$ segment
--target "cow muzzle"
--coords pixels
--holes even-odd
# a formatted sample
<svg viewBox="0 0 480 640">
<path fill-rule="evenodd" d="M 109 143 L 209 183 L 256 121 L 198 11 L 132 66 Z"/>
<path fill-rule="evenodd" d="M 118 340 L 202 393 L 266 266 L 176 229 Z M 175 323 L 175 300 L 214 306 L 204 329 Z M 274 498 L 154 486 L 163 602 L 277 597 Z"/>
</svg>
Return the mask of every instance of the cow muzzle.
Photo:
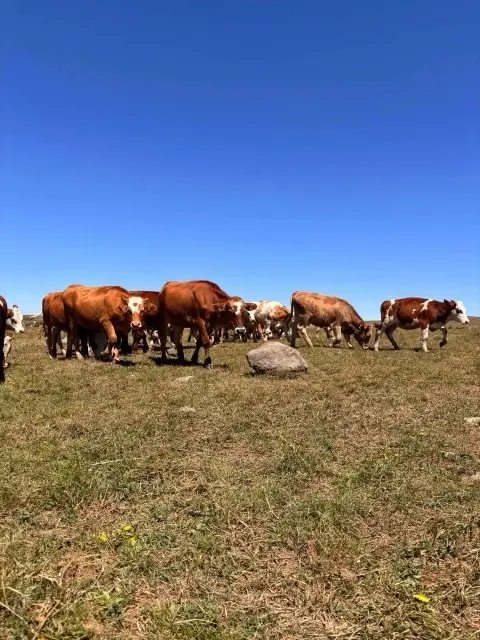
<svg viewBox="0 0 480 640">
<path fill-rule="evenodd" d="M 236 327 L 235 330 L 235 334 L 238 335 L 244 335 L 246 332 L 246 328 L 244 327 Z"/>
<path fill-rule="evenodd" d="M 141 321 L 132 321 L 131 324 L 131 328 L 134 329 L 138 329 L 142 327 L 142 325 Z"/>
</svg>

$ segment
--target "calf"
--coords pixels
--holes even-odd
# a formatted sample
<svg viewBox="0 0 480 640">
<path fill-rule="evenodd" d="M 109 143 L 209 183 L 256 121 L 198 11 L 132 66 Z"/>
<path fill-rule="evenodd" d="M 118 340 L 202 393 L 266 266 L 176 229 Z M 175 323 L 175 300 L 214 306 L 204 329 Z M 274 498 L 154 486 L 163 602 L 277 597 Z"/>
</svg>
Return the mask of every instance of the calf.
<svg viewBox="0 0 480 640">
<path fill-rule="evenodd" d="M 447 322 L 458 322 L 462 324 L 469 324 L 465 307 L 461 301 L 447 300 L 446 298 L 443 302 L 422 298 L 411 297 L 399 299 L 385 300 L 381 305 L 381 322 L 375 325 L 376 330 L 374 350 L 378 351 L 380 337 L 384 332 L 396 351 L 400 348 L 393 335 L 397 328 L 409 330 L 421 328 L 421 341 L 423 351 L 428 352 L 427 344 L 429 329 L 433 331 L 441 329 L 443 337 L 439 347 L 444 347 L 448 343 L 446 326 Z"/>
<path fill-rule="evenodd" d="M 167 349 L 168 323 L 174 327 L 174 340 L 180 362 L 184 361 L 184 353 L 181 341 L 183 328 L 197 328 L 199 333 L 191 362 L 197 362 L 200 348 L 203 346 L 205 354 L 204 366 L 211 368 L 212 364 L 210 354 L 210 338 L 209 331 L 222 327 L 239 329 L 240 334 L 244 333 L 243 317 L 238 313 L 241 306 L 237 297 L 233 298 L 227 294 L 215 283 L 204 280 L 194 280 L 181 282 L 169 281 L 161 288 L 159 296 L 159 306 L 161 317 L 161 325 L 160 336 L 162 355 L 162 361 L 167 362 Z"/>
<path fill-rule="evenodd" d="M 343 299 L 322 294 L 297 291 L 292 294 L 291 301 L 291 311 L 287 323 L 291 323 L 290 345 L 294 348 L 298 329 L 309 346 L 313 346 L 306 329 L 309 324 L 326 329 L 331 328 L 334 338 L 332 346 L 340 345 L 342 333 L 346 339 L 349 347 L 353 347 L 350 340 L 352 335 L 365 350 L 372 336 L 372 327 L 362 319 L 351 304 Z"/>
</svg>

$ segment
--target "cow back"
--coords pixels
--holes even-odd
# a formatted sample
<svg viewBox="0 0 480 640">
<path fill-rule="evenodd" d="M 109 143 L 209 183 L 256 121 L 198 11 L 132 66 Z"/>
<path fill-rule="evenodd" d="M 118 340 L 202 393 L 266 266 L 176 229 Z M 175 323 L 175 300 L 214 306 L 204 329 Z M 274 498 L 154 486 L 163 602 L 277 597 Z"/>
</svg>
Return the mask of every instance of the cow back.
<svg viewBox="0 0 480 640">
<path fill-rule="evenodd" d="M 66 319 L 72 318 L 77 324 L 91 330 L 101 330 L 105 322 L 111 322 L 115 328 L 119 328 L 128 332 L 129 328 L 127 308 L 129 293 L 126 289 L 116 286 L 87 287 L 82 285 L 71 285 L 64 290 L 62 297 L 65 309 Z"/>
<path fill-rule="evenodd" d="M 190 326 L 198 318 L 206 319 L 211 311 L 214 304 L 227 302 L 230 298 L 218 285 L 209 281 L 201 280 L 193 281 L 170 281 L 165 284 L 160 291 L 159 296 L 159 303 L 160 311 L 177 326 Z"/>
<path fill-rule="evenodd" d="M 352 305 L 347 301 L 341 298 L 324 294 L 297 291 L 292 294 L 292 303 L 301 315 L 309 316 L 311 324 L 321 327 L 327 327 L 333 324 L 343 325 L 347 325 L 351 323 L 355 325 L 362 323 L 363 321 Z"/>
</svg>

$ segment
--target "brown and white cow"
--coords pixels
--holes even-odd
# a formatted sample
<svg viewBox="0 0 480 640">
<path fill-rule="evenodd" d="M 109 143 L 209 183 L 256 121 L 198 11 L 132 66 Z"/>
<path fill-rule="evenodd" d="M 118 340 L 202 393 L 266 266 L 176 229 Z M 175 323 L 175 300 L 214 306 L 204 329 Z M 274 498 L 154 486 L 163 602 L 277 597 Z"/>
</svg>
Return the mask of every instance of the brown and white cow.
<svg viewBox="0 0 480 640">
<path fill-rule="evenodd" d="M 150 303 L 139 296 L 131 296 L 127 290 L 118 286 L 111 286 L 89 287 L 76 284 L 66 288 L 62 294 L 68 331 L 66 358 L 70 358 L 72 354 L 72 348 L 74 343 L 80 358 L 86 356 L 88 352 L 85 343 L 80 350 L 78 342 L 78 329 L 82 328 L 88 332 L 103 331 L 107 339 L 106 347 L 101 355 L 113 356 L 113 362 L 119 362 L 119 352 L 118 343 L 128 334 L 130 330 L 142 327 L 143 316 L 145 312 L 154 314 L 155 310 Z"/>
<path fill-rule="evenodd" d="M 384 332 L 395 349 L 400 349 L 393 335 L 397 328 L 409 330 L 421 328 L 422 351 L 428 352 L 427 344 L 429 329 L 433 331 L 441 329 L 443 337 L 439 347 L 444 347 L 448 343 L 446 326 L 447 322 L 457 322 L 468 325 L 469 321 L 464 304 L 460 301 L 446 299 L 442 302 L 430 299 L 413 297 L 385 300 L 381 305 L 381 322 L 375 325 L 376 330 L 374 350 L 378 352 L 380 337 Z"/>
<path fill-rule="evenodd" d="M 181 341 L 184 328 L 198 328 L 198 336 L 195 349 L 192 358 L 192 362 L 197 362 L 200 347 L 203 346 L 205 353 L 204 366 L 211 367 L 210 346 L 210 332 L 217 328 L 230 328 L 239 329 L 242 334 L 244 329 L 243 319 L 237 297 L 233 298 L 226 293 L 215 283 L 204 280 L 195 280 L 191 281 L 169 281 L 161 288 L 159 296 L 159 307 L 162 320 L 160 334 L 162 361 L 167 362 L 167 349 L 168 323 L 174 327 L 174 340 L 177 350 L 179 362 L 184 361 L 184 353 Z"/>
<path fill-rule="evenodd" d="M 352 335 L 363 348 L 367 350 L 372 334 L 372 326 L 365 322 L 350 303 L 343 299 L 333 296 L 309 292 L 295 291 L 291 298 L 291 312 L 288 320 L 291 325 L 290 345 L 295 348 L 296 337 L 299 330 L 309 346 L 313 346 L 306 329 L 309 324 L 318 327 L 327 329 L 331 327 L 334 337 L 333 346 L 340 344 L 343 333 L 349 347 L 352 348 L 351 339 Z"/>
<path fill-rule="evenodd" d="M 266 341 L 274 335 L 282 336 L 280 335 L 287 330 L 287 324 L 290 317 L 289 310 L 278 301 L 261 301 L 256 303 L 256 308 L 251 315 L 254 320 L 254 324 L 263 341 Z"/>
<path fill-rule="evenodd" d="M 7 336 L 6 337 L 7 321 L 13 317 L 13 311 L 8 309 L 6 300 L 0 295 L 0 344 L 2 348 L 0 372 L 0 383 L 5 382 L 5 376 L 4 369 L 8 366 L 6 360 L 6 354 L 7 350 L 10 345 L 10 340 L 5 340 Z"/>
<path fill-rule="evenodd" d="M 23 314 L 19 308 L 15 303 L 10 310 L 11 314 L 10 318 L 7 321 L 7 328 L 17 333 L 23 333 L 25 330 L 23 323 Z"/>
<path fill-rule="evenodd" d="M 140 297 L 150 305 L 150 311 L 145 310 L 142 319 L 142 326 L 132 329 L 133 339 L 133 351 L 135 351 L 141 346 L 144 353 L 148 351 L 149 345 L 149 338 L 152 345 L 159 342 L 158 334 L 160 327 L 160 321 L 161 319 L 158 306 L 159 295 L 158 291 L 144 290 L 129 290 L 130 296 L 136 296 Z"/>
</svg>

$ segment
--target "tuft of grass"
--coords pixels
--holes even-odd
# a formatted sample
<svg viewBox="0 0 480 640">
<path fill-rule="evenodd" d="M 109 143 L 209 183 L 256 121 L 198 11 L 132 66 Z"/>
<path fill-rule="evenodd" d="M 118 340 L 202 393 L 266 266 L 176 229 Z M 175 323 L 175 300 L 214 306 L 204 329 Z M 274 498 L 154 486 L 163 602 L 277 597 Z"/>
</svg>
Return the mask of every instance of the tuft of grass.
<svg viewBox="0 0 480 640">
<path fill-rule="evenodd" d="M 433 334 L 430 354 L 417 353 L 418 334 L 399 332 L 400 353 L 385 347 L 380 353 L 326 348 L 321 338 L 315 338 L 313 350 L 299 344 L 310 370 L 301 376 L 251 376 L 244 355 L 254 344 L 223 344 L 213 348 L 214 372 L 191 366 L 159 366 L 154 357 L 141 354 L 128 358 L 131 366 L 113 366 L 102 362 L 51 361 L 46 355 L 38 326 L 14 337 L 10 368 L 0 392 L 0 418 L 3 438 L 0 453 L 0 637 L 5 639 L 200 640 L 289 639 L 364 640 L 405 639 L 468 640 L 480 634 L 480 448 L 477 427 L 464 419 L 479 415 L 478 370 L 480 322 L 467 327 L 452 327 L 448 347 L 440 350 Z"/>
</svg>

